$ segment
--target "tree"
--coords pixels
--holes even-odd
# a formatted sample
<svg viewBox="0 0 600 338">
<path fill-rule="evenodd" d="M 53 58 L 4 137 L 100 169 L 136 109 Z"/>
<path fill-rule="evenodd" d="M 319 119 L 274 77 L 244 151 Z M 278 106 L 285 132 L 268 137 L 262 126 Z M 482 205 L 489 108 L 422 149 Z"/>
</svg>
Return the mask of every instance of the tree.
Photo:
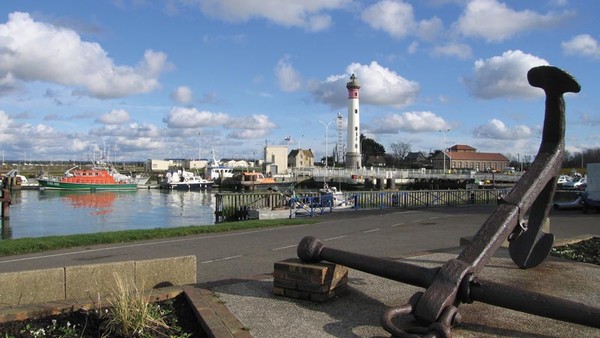
<svg viewBox="0 0 600 338">
<path fill-rule="evenodd" d="M 384 146 L 378 143 L 372 139 L 368 138 L 361 134 L 360 137 L 361 148 L 362 158 L 363 165 L 370 156 L 375 156 L 379 155 L 384 156 L 385 154 L 385 150 Z"/>
<path fill-rule="evenodd" d="M 411 149 L 411 145 L 408 143 L 402 142 L 398 142 L 396 143 L 391 143 L 390 145 L 392 153 L 390 154 L 393 158 L 395 162 L 399 162 L 405 159 L 406 155 L 407 156 Z"/>
</svg>

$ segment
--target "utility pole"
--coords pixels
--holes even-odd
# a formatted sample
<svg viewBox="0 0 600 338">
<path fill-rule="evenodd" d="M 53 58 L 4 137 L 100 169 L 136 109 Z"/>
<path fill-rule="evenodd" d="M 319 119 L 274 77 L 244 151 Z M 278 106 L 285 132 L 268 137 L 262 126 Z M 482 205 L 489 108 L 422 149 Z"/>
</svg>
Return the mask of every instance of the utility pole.
<svg viewBox="0 0 600 338">
<path fill-rule="evenodd" d="M 327 171 L 328 161 L 328 150 L 327 146 L 328 140 L 328 128 L 331 123 L 335 121 L 330 121 L 327 123 L 324 122 L 319 120 L 318 122 L 320 122 L 325 128 L 325 168 Z"/>
<path fill-rule="evenodd" d="M 444 142 L 443 147 L 443 166 L 444 176 L 446 173 L 446 136 L 446 132 L 450 132 L 452 130 L 448 129 L 446 130 L 439 130 L 439 132 L 443 133 L 443 138 Z"/>
</svg>

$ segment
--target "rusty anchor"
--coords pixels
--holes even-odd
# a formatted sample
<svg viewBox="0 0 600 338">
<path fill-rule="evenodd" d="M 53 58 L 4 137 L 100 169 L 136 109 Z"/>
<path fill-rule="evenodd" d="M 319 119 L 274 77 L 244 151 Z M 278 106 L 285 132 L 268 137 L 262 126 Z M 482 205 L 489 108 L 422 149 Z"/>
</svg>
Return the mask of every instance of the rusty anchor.
<svg viewBox="0 0 600 338">
<path fill-rule="evenodd" d="M 381 324 L 386 331 L 397 337 L 451 337 L 451 327 L 460 321 L 459 305 L 476 301 L 523 312 L 587 326 L 600 328 L 600 309 L 584 304 L 478 278 L 477 273 L 481 271 L 504 241 L 509 239 L 509 254 L 514 263 L 522 269 L 535 267 L 544 261 L 551 249 L 554 241 L 554 235 L 542 232 L 542 224 L 547 220 L 564 152 L 565 118 L 565 107 L 563 95 L 568 92 L 580 92 L 580 86 L 572 76 L 557 67 L 541 66 L 530 69 L 527 75 L 530 85 L 544 89 L 546 96 L 544 125 L 541 145 L 532 166 L 520 179 L 509 193 L 501 199 L 498 206 L 480 228 L 472 240 L 457 257 L 436 268 L 427 268 L 408 263 L 369 256 L 325 247 L 318 239 L 310 236 L 302 239 L 297 248 L 298 257 L 305 262 L 328 261 L 393 280 L 424 288 L 425 292 L 417 292 L 405 305 L 388 309 L 382 316 Z M 401 317 L 410 317 L 416 325 L 408 328 L 400 328 L 394 322 Z M 524 224 L 521 218 L 529 211 L 528 223 Z"/>
</svg>

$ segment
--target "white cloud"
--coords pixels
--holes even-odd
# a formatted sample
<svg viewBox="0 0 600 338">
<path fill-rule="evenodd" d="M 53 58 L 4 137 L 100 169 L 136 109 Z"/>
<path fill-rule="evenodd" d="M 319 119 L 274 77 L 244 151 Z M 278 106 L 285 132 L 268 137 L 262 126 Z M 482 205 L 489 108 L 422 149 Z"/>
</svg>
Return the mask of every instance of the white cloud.
<svg viewBox="0 0 600 338">
<path fill-rule="evenodd" d="M 99 117 L 97 121 L 108 125 L 119 125 L 127 122 L 131 119 L 127 111 L 120 109 L 118 110 L 113 110 L 109 113 L 105 114 L 100 117 Z"/>
<path fill-rule="evenodd" d="M 135 138 L 154 137 L 159 137 L 161 134 L 160 130 L 154 125 L 149 123 L 144 123 L 140 124 L 136 123 L 131 123 L 127 125 L 107 125 L 97 129 L 91 129 L 88 134 L 99 137 L 114 136 Z"/>
<path fill-rule="evenodd" d="M 408 36 L 415 35 L 425 40 L 430 40 L 436 37 L 443 29 L 443 23 L 439 18 L 435 17 L 428 20 L 417 21 L 414 16 L 412 5 L 403 1 L 393 0 L 382 0 L 366 8 L 361 15 L 361 19 L 373 29 L 385 32 L 391 36 L 398 39 L 404 38 Z"/>
<path fill-rule="evenodd" d="M 118 146 L 120 151 L 125 153 L 130 152 L 143 151 L 154 150 L 158 150 L 164 148 L 165 144 L 159 140 L 153 138 L 143 137 L 133 139 L 124 137 L 118 137 L 115 142 Z"/>
<path fill-rule="evenodd" d="M 600 58 L 600 46 L 597 41 L 593 37 L 588 34 L 583 34 L 573 37 L 570 41 L 562 42 L 561 45 L 563 52 L 567 55 L 573 55 L 589 57 L 594 58 Z"/>
<path fill-rule="evenodd" d="M 350 4 L 350 0 L 323 0 L 317 1 L 313 0 L 307 1 L 283 0 L 247 0 L 243 1 L 233 0 L 200 0 L 200 8 L 204 14 L 224 20 L 234 22 L 240 22 L 247 21 L 254 18 L 263 18 L 271 21 L 277 24 L 288 27 L 300 27 L 310 31 L 321 31 L 331 26 L 331 19 L 324 11 L 342 8 Z"/>
<path fill-rule="evenodd" d="M 401 1 L 385 0 L 376 3 L 370 6 L 363 11 L 361 15 L 362 20 L 374 29 L 383 31 L 396 38 L 403 38 L 413 33 L 416 28 L 412 5 Z"/>
<path fill-rule="evenodd" d="M 435 47 L 433 50 L 433 54 L 435 55 L 454 56 L 460 59 L 469 59 L 472 55 L 472 49 L 468 45 L 457 43 L 449 43 L 444 45 Z"/>
<path fill-rule="evenodd" d="M 195 108 L 173 107 L 167 117 L 163 119 L 169 128 L 190 128 L 213 127 L 221 126 L 225 124 L 229 121 L 229 115 L 222 113 L 215 113 L 207 111 L 199 111 Z"/>
<path fill-rule="evenodd" d="M 225 128 L 230 129 L 251 129 L 255 130 L 262 129 L 271 129 L 277 127 L 274 123 L 270 121 L 267 115 L 258 114 L 247 117 L 239 118 L 232 118 L 225 126 Z"/>
<path fill-rule="evenodd" d="M 0 48 L 3 52 L 0 56 L 0 78 L 12 77 L 16 81 L 41 81 L 75 87 L 77 93 L 100 98 L 114 98 L 149 92 L 159 87 L 158 76 L 168 65 L 166 54 L 149 50 L 145 52 L 143 60 L 135 67 L 116 65 L 98 43 L 82 41 L 79 35 L 72 30 L 34 21 L 28 13 L 14 12 L 9 15 L 9 20 L 4 24 L 0 24 Z"/>
<path fill-rule="evenodd" d="M 275 73 L 280 87 L 283 91 L 287 92 L 291 92 L 299 90 L 302 86 L 302 82 L 300 74 L 293 68 L 292 64 L 288 61 L 290 57 L 286 56 L 279 60 L 275 68 Z"/>
<path fill-rule="evenodd" d="M 193 93 L 191 89 L 189 87 L 185 86 L 179 86 L 170 94 L 170 98 L 177 103 L 186 105 L 191 103 L 193 100 Z"/>
<path fill-rule="evenodd" d="M 374 119 L 373 123 L 375 126 L 374 133 L 389 133 L 394 134 L 399 131 L 403 131 L 412 133 L 434 131 L 448 129 L 449 125 L 443 118 L 429 111 L 421 111 L 417 112 L 407 112 L 400 114 L 393 114 Z"/>
<path fill-rule="evenodd" d="M 233 117 L 224 113 L 215 113 L 207 111 L 199 111 L 195 108 L 186 108 L 176 107 L 171 109 L 169 115 L 163 119 L 168 128 L 178 129 L 173 136 L 192 135 L 188 131 L 192 131 L 196 132 L 195 129 L 206 127 L 221 127 L 232 130 L 229 134 L 229 138 L 252 139 L 263 137 L 270 133 L 271 130 L 277 127 L 274 123 L 270 121 L 268 116 L 260 114 L 244 117 Z"/>
<path fill-rule="evenodd" d="M 475 62 L 473 78 L 467 78 L 463 80 L 473 96 L 485 99 L 489 99 L 502 97 L 515 98 L 526 98 L 542 96 L 544 92 L 538 88 L 530 86 L 527 80 L 527 72 L 533 67 L 550 64 L 545 60 L 537 57 L 530 54 L 526 54 L 519 50 L 514 51 L 510 50 L 505 52 L 500 56 L 495 56 L 485 60 L 480 59 Z"/>
<path fill-rule="evenodd" d="M 0 131 L 3 131 L 8 128 L 12 121 L 9 115 L 4 112 L 5 111 L 0 110 Z"/>
<path fill-rule="evenodd" d="M 254 115 L 247 117 L 234 119 L 232 118 L 228 124 L 224 126 L 227 129 L 237 129 L 229 133 L 229 137 L 241 139 L 254 139 L 263 137 L 269 134 L 271 130 L 277 127 L 274 123 L 270 121 L 268 115 Z"/>
<path fill-rule="evenodd" d="M 455 23 L 454 28 L 461 34 L 468 37 L 482 38 L 489 42 L 499 42 L 507 39 L 518 33 L 532 29 L 536 29 L 548 27 L 552 27 L 564 19 L 567 14 L 559 15 L 550 13 L 545 15 L 540 14 L 529 10 L 517 11 L 510 8 L 504 3 L 499 2 L 495 0 L 473 0 L 468 3 L 459 20 Z"/>
<path fill-rule="evenodd" d="M 502 121 L 496 119 L 492 119 L 487 123 L 483 125 L 476 127 L 473 133 L 475 137 L 480 138 L 492 139 L 513 140 L 524 139 L 528 138 L 532 135 L 532 131 L 529 127 L 522 125 L 518 125 L 511 128 L 507 127 Z"/>
<path fill-rule="evenodd" d="M 323 82 L 313 85 L 312 92 L 316 100 L 330 105 L 334 107 L 342 107 L 347 105 L 347 93 L 346 84 L 349 80 L 350 74 L 355 74 L 361 84 L 360 95 L 360 104 L 387 105 L 399 108 L 411 104 L 419 93 L 419 87 L 418 83 L 406 79 L 392 70 L 381 66 L 377 62 L 373 61 L 368 65 L 364 65 L 357 63 L 350 64 L 346 69 L 346 74 L 342 75 L 333 75 L 329 77 Z"/>
</svg>

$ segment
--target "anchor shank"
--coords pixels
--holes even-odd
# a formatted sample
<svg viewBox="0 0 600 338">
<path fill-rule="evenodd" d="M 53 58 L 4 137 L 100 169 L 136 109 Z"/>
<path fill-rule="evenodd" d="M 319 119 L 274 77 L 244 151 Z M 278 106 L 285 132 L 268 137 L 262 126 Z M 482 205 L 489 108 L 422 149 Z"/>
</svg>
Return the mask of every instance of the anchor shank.
<svg viewBox="0 0 600 338">
<path fill-rule="evenodd" d="M 439 268 L 427 268 L 399 261 L 382 258 L 378 258 L 331 248 L 322 248 L 321 256 L 324 260 L 347 266 L 351 268 L 403 283 L 425 288 L 429 287 L 433 281 L 436 273 Z"/>
<path fill-rule="evenodd" d="M 500 307 L 554 319 L 577 324 L 593 327 L 600 328 L 600 309 L 584 304 L 511 286 L 481 279 L 475 278 L 470 284 L 469 297 L 473 300 Z"/>
<path fill-rule="evenodd" d="M 342 265 L 365 272 L 389 279 L 420 287 L 426 288 L 431 285 L 439 268 L 427 268 L 404 262 L 369 256 L 337 249 L 324 247 L 322 242 L 315 237 L 307 236 L 298 245 L 297 252 L 300 259 L 305 262 L 318 262 L 323 260 Z"/>
</svg>

